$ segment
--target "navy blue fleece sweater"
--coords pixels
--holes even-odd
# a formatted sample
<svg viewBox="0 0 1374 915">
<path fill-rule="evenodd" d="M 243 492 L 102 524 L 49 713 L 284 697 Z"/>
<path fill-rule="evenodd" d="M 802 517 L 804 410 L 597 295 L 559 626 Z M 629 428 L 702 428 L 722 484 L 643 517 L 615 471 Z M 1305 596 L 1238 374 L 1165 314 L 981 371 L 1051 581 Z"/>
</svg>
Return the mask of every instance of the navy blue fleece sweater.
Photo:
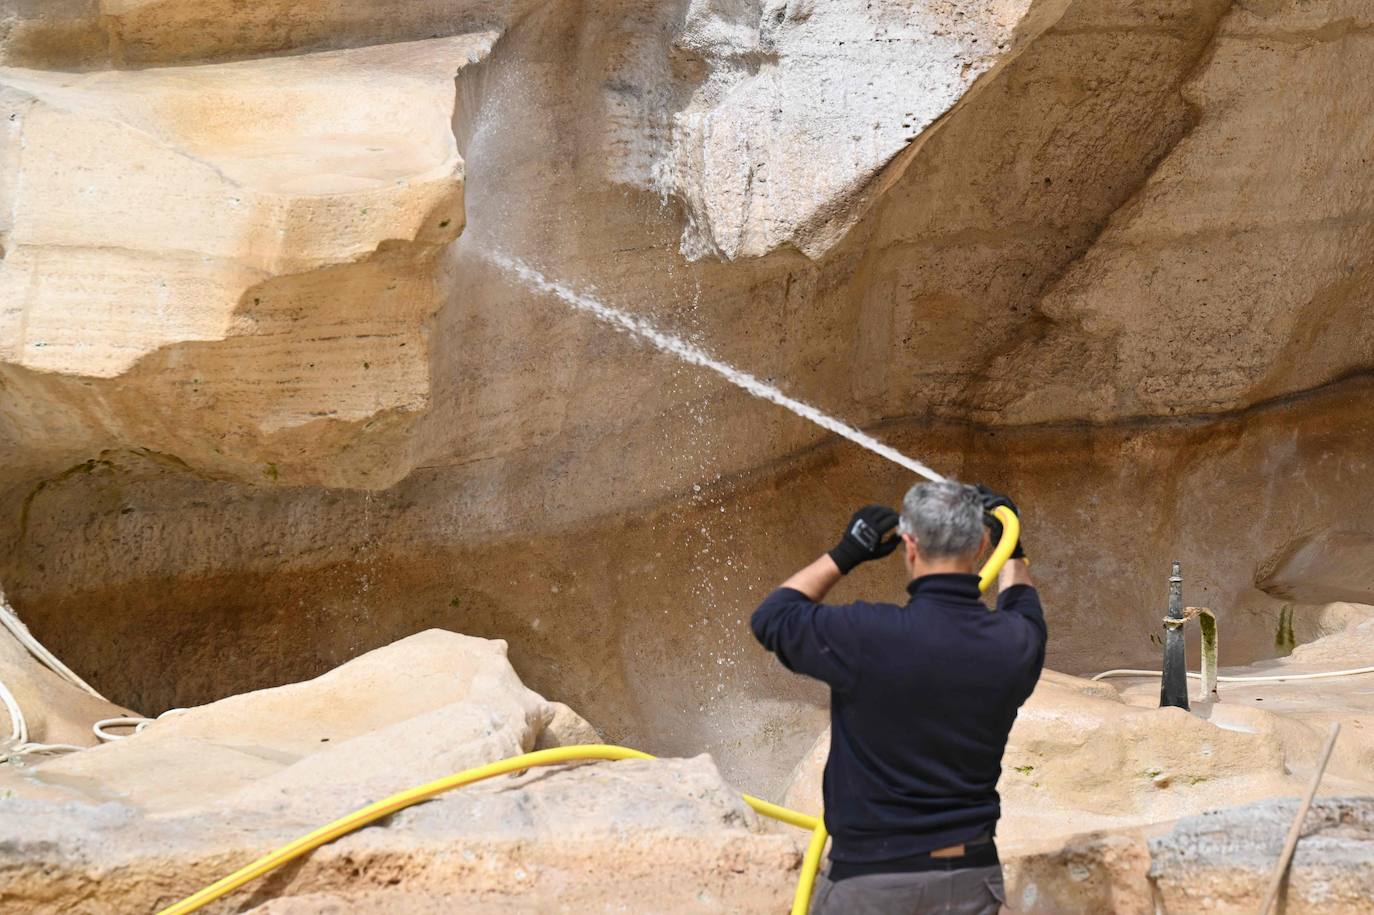
<svg viewBox="0 0 1374 915">
<path fill-rule="evenodd" d="M 831 859 L 851 863 L 874 863 L 907 857 L 971 839 L 994 829 L 1001 810 L 996 787 L 1006 742 L 1017 712 L 1035 686 L 1043 664 L 1047 630 L 1036 589 L 1018 585 L 999 593 L 996 613 L 982 604 L 975 575 L 935 574 L 912 581 L 907 605 L 862 602 L 835 606 L 820 605 L 792 588 L 774 590 L 754 613 L 750 624 L 758 640 L 791 670 L 825 681 L 831 688 L 831 748 L 823 779 L 826 825 L 833 837 Z"/>
</svg>

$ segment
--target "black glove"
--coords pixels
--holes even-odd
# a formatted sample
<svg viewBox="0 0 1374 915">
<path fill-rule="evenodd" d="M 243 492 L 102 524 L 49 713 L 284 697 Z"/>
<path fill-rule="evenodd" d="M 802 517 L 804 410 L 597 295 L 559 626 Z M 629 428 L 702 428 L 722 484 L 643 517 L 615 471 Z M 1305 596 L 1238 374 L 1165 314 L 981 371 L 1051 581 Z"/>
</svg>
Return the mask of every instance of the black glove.
<svg viewBox="0 0 1374 915">
<path fill-rule="evenodd" d="M 862 562 L 890 555 L 901 541 L 899 536 L 884 537 L 894 531 L 898 525 L 899 517 L 897 513 L 886 507 L 878 505 L 868 505 L 854 513 L 839 544 L 828 552 L 842 574 L 846 574 Z"/>
<path fill-rule="evenodd" d="M 995 507 L 1006 507 L 1020 518 L 1020 511 L 1012 500 L 1005 495 L 978 484 L 976 487 L 983 505 L 984 513 L 983 519 L 990 532 L 990 541 L 994 549 L 1000 541 L 1003 534 L 1003 524 L 992 512 Z M 1026 555 L 1022 545 L 1022 538 L 1018 537 L 1016 545 L 1010 556 L 1011 559 L 1025 559 Z"/>
</svg>

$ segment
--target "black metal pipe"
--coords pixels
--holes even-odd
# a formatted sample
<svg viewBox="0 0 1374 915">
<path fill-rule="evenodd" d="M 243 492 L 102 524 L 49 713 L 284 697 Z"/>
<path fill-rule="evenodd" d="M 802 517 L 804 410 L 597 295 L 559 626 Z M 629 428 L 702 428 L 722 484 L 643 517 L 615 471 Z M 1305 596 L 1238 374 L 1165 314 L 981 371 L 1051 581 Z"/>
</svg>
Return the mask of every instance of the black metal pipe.
<svg viewBox="0 0 1374 915">
<path fill-rule="evenodd" d="M 1169 620 L 1178 620 L 1175 624 L 1165 622 L 1164 649 L 1161 684 L 1160 707 L 1176 707 L 1186 710 L 1190 709 L 1188 695 L 1185 636 L 1184 632 L 1182 598 L 1182 581 L 1180 564 L 1176 559 L 1172 564 L 1167 615 Z"/>
</svg>

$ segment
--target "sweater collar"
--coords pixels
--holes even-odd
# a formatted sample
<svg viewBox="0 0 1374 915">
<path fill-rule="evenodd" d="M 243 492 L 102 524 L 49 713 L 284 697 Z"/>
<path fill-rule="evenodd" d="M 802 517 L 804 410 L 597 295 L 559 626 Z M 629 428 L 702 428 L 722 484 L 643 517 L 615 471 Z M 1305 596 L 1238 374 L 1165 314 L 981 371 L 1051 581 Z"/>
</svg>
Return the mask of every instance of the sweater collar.
<svg viewBox="0 0 1374 915">
<path fill-rule="evenodd" d="M 936 573 L 922 576 L 911 581 L 906 588 L 913 600 L 919 596 L 953 598 L 980 600 L 979 576 L 969 573 Z"/>
</svg>

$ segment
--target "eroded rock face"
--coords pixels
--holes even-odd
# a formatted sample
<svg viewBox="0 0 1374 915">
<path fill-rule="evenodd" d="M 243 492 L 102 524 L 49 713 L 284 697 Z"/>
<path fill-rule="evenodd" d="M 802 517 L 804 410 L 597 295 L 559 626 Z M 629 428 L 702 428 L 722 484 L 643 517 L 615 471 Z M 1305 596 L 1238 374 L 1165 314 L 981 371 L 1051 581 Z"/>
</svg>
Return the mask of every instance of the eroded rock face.
<svg viewBox="0 0 1374 915">
<path fill-rule="evenodd" d="M 1008 355 L 1028 371 L 1059 377 L 1016 394 L 1009 411 L 1029 420 L 1198 412 L 1227 408 L 1318 386 L 1374 362 L 1374 344 L 1361 303 L 1369 300 L 1371 270 L 1366 174 L 1374 94 L 1357 74 L 1370 67 L 1369 7 L 1358 0 L 1317 5 L 1302 3 L 1240 4 L 1221 22 L 1209 59 L 1184 87 L 1197 124 L 1160 164 L 1126 207 L 1040 304 L 1048 323 L 1046 337 L 1020 343 Z M 1080 368 L 1071 378 L 1061 371 L 1069 358 Z M 1319 95 L 1333 101 L 1330 106 L 1310 104 Z"/>
<path fill-rule="evenodd" d="M 1256 911 L 1265 898 L 1270 877 L 1298 805 L 1294 798 L 1264 802 L 1185 819 L 1166 834 L 1149 842 L 1153 861 L 1149 876 L 1170 908 L 1182 911 L 1201 908 L 1226 914 Z M 1359 913 L 1367 911 L 1374 889 L 1374 805 L 1369 797 L 1319 799 L 1309 811 L 1284 889 L 1284 911 L 1310 913 Z"/>
<path fill-rule="evenodd" d="M 928 127 L 967 97 L 974 83 L 1010 60 L 1062 14 L 1069 0 L 957 3 L 772 0 L 741 3 L 694 0 L 688 6 L 672 50 L 673 76 L 689 78 L 688 103 L 672 117 L 671 150 L 653 165 L 653 184 L 683 199 L 688 209 L 682 249 L 689 257 L 716 256 L 731 259 L 763 255 L 787 244 L 815 258 L 829 250 L 901 171 L 901 163 L 882 174 L 900 153 L 909 162 Z"/>
<path fill-rule="evenodd" d="M 478 154 L 478 244 L 511 248 L 556 276 L 700 337 L 713 350 L 860 424 L 936 414 L 1000 426 L 1046 419 L 1107 421 L 1238 408 L 1356 371 L 1369 362 L 1362 338 L 1289 311 L 1287 303 L 1316 299 L 1338 274 L 1349 207 L 1310 214 L 1338 234 L 1322 255 L 1266 293 L 1273 326 L 1202 298 L 1179 308 L 1162 349 L 1145 283 L 1097 280 L 1113 250 L 1130 250 L 1152 276 L 1180 268 L 1176 252 L 1143 236 L 1117 239 L 1124 220 L 1158 197 L 1153 225 L 1167 227 L 1173 201 L 1201 179 L 1165 178 L 1204 170 L 1229 129 L 1251 129 L 1287 84 L 1247 81 L 1249 54 L 1276 71 L 1339 76 L 1358 59 L 1326 51 L 1363 33 L 1312 25 L 1326 13 L 1236 10 L 1217 33 L 1227 3 L 926 4 L 918 10 L 832 4 L 599 4 L 580 17 L 565 9 L 452 4 L 444 9 L 501 21 L 503 53 L 465 83 L 456 131 Z M 195 347 L 160 369 L 161 384 L 120 384 L 177 417 L 124 430 L 83 381 L 51 389 L 25 372 L 6 380 L 16 402 L 58 404 L 92 435 L 59 456 L 43 449 L 72 433 L 29 419 L 10 435 L 28 442 L 8 463 L 27 484 L 122 444 L 156 449 L 201 470 L 248 480 L 386 486 L 417 466 L 449 468 L 453 493 L 519 488 L 540 511 L 500 511 L 510 527 L 639 508 L 696 478 L 747 471 L 820 441 L 817 431 L 623 344 L 607 351 L 602 330 L 467 260 L 455 274 L 438 274 L 394 250 L 367 274 L 327 271 L 242 343 L 292 336 L 292 354 L 359 332 L 347 349 L 301 363 L 265 346 Z M 1298 112 L 1228 160 L 1279 144 L 1308 208 L 1361 181 L 1339 157 L 1323 169 Z M 156 6 L 169 33 L 200 34 L 198 23 L 222 23 L 253 54 L 242 13 L 205 2 Z M 684 262 L 677 249 L 684 230 L 710 236 L 721 253 L 757 254 L 799 244 L 814 261 L 785 251 L 729 264 Z M 946 115 L 907 144 L 902 95 L 917 86 Z M 414 95 L 402 78 L 347 95 L 361 104 L 410 113 Z M 915 44 L 939 93 L 888 64 L 881 48 Z M 1281 343 L 1223 347 L 1241 325 L 1302 348 L 1300 371 L 1282 369 Z M 298 16 L 345 34 L 358 5 L 301 4 Z M 1252 198 L 1242 182 L 1205 207 L 1216 233 Z M 865 117 L 872 107 L 882 142 L 852 141 L 831 119 Z M 415 110 L 404 133 L 442 140 L 446 119 Z M 851 68 L 825 65 L 842 41 L 876 46 Z M 277 87 L 325 121 L 336 113 L 320 94 Z M 1195 68 L 1206 57 L 1207 82 L 1228 86 L 1211 119 Z M 1232 248 L 1205 255 L 1216 275 L 1230 275 L 1233 254 L 1265 260 L 1265 254 Z M 428 357 L 414 356 L 428 329 L 429 295 L 444 300 Z M 239 65 L 281 85 L 286 62 L 256 61 Z M 779 121 L 747 114 L 773 96 L 789 100 Z M 224 325 L 223 314 L 192 308 L 176 320 Z M 222 355 L 234 368 L 257 359 L 262 375 L 213 371 Z M 1196 362 L 1233 377 L 1216 385 L 1186 366 Z M 108 17 L 150 15 L 154 6 L 126 3 Z M 1268 33 L 1314 37 L 1266 50 Z M 220 417 L 256 400 L 270 400 L 231 424 Z M 757 150 L 777 183 L 752 180 Z M 821 103 L 837 93 L 866 101 L 839 108 Z M 157 282 L 195 282 L 194 272 L 157 274 Z M 1207 58 L 1218 33 L 1235 54 Z M 790 188 L 787 177 L 818 175 L 819 184 Z M 289 143 L 291 127 L 272 122 L 273 136 Z M 1357 121 L 1360 92 L 1342 96 Z M 238 142 L 220 131 L 211 152 Z M 402 218 L 389 237 L 415 235 Z M 844 161 L 820 169 L 817 157 L 834 154 Z M 299 160 L 314 174 L 333 166 Z"/>
<path fill-rule="evenodd" d="M 4 256 L 0 266 L 0 370 L 6 382 L 3 455 L 20 466 L 68 459 L 120 442 L 136 443 L 207 471 L 249 476 L 293 471 L 337 483 L 404 472 L 403 460 L 388 471 L 354 449 L 361 425 L 381 421 L 392 434 L 427 403 L 429 391 L 425 325 L 439 306 L 437 252 L 463 228 L 462 165 L 450 124 L 455 112 L 455 73 L 486 54 L 495 35 L 485 34 L 420 43 L 235 64 L 83 75 L 11 69 L 0 71 L 7 138 L 0 187 Z"/>
<path fill-rule="evenodd" d="M 509 641 L 513 664 L 536 690 L 563 698 L 620 740 L 673 756 L 710 750 L 733 779 L 758 791 L 777 790 L 824 723 L 826 694 L 817 684 L 787 672 L 752 639 L 746 619 L 765 592 L 830 546 L 853 505 L 894 500 L 910 479 L 893 465 L 828 446 L 766 473 L 707 485 L 683 499 L 534 536 L 525 530 L 485 540 L 489 516 L 522 511 L 523 485 L 501 495 L 487 488 L 454 500 L 450 476 L 436 469 L 379 494 L 240 485 L 170 473 L 148 456 L 121 454 L 27 495 L 26 532 L 0 573 L 38 636 L 116 700 L 146 712 L 214 700 L 244 684 L 257 688 L 312 676 L 421 628 L 442 627 Z M 1050 619 L 1050 666 L 1083 676 L 1114 667 L 1157 667 L 1170 557 L 1182 558 L 1187 603 L 1212 607 L 1221 621 L 1221 663 L 1238 666 L 1330 632 L 1321 609 L 1256 588 L 1256 558 L 1283 554 L 1314 527 L 1341 527 L 1374 511 L 1374 491 L 1351 483 L 1368 471 L 1360 446 L 1374 430 L 1356 417 L 1370 389 L 1354 385 L 1327 395 L 1209 425 L 1181 422 L 1142 430 L 1060 429 L 982 432 L 947 426 L 888 435 L 896 444 L 968 479 L 1004 480 L 1027 514 L 1027 544 Z M 903 600 L 904 575 L 896 561 L 864 568 L 836 587 L 834 600 Z M 1272 474 L 1258 483 L 1248 473 L 1262 463 Z"/>
</svg>

